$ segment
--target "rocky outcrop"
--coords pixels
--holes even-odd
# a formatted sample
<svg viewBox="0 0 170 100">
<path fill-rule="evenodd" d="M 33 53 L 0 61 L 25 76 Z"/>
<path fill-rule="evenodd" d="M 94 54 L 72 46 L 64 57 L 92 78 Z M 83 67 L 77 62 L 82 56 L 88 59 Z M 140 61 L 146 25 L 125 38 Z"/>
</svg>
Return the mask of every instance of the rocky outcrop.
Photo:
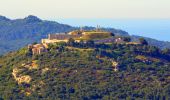
<svg viewBox="0 0 170 100">
<path fill-rule="evenodd" d="M 22 71 L 22 69 L 14 68 L 12 74 L 14 78 L 18 83 L 19 84 L 25 83 L 29 84 L 32 78 L 28 75 L 21 75 L 17 74 L 21 71 Z"/>
<path fill-rule="evenodd" d="M 29 70 L 38 69 L 38 65 L 36 60 L 33 61 L 29 63 L 26 63 L 22 64 L 22 67 L 29 69 Z"/>
<path fill-rule="evenodd" d="M 118 72 L 118 62 L 112 61 L 113 70 L 116 72 L 117 70 Z"/>
<path fill-rule="evenodd" d="M 21 72 L 26 68 L 26 69 L 31 70 L 38 69 L 38 66 L 37 61 L 33 61 L 29 63 L 25 63 L 20 66 L 22 67 L 18 67 L 14 68 L 12 74 L 14 78 L 18 83 L 19 84 L 25 83 L 29 84 L 30 83 L 32 79 L 31 76 L 27 75 L 18 74 Z"/>
</svg>

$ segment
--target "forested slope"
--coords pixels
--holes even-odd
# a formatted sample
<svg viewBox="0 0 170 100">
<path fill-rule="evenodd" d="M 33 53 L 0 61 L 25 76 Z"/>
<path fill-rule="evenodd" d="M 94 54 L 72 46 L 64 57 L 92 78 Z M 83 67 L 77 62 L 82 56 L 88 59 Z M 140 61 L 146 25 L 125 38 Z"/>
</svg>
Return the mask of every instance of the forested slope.
<svg viewBox="0 0 170 100">
<path fill-rule="evenodd" d="M 0 58 L 0 98 L 3 100 L 15 99 L 19 100 L 20 99 L 24 100 L 33 99 L 44 99 L 44 100 L 48 99 L 52 100 L 59 99 L 65 100 L 76 99 L 80 100 L 103 99 L 109 100 L 110 99 L 140 99 L 161 100 L 170 99 L 170 56 L 170 50 L 163 51 L 155 47 L 146 45 L 142 45 L 112 44 L 94 44 L 91 40 L 86 43 L 77 43 L 73 42 L 65 43 L 60 43 L 54 44 L 49 46 L 48 52 L 43 53 L 39 55 L 33 55 L 27 48 L 23 48 L 15 52 L 9 53 L 1 57 Z M 24 77 L 28 77 L 24 80 L 16 80 L 15 78 Z M 115 70 L 115 65 L 117 66 L 118 70 Z M 16 76 L 14 77 L 14 71 Z"/>
</svg>

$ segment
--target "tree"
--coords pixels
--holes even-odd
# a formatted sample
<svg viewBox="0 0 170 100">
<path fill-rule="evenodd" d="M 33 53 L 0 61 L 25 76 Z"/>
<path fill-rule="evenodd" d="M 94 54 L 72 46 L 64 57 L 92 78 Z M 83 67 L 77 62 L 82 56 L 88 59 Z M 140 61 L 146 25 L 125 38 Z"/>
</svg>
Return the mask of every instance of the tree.
<svg viewBox="0 0 170 100">
<path fill-rule="evenodd" d="M 34 45 L 35 45 L 38 43 L 36 42 L 31 43 Z"/>
<path fill-rule="evenodd" d="M 114 33 L 110 33 L 112 34 L 110 35 L 114 37 L 116 35 Z"/>
<path fill-rule="evenodd" d="M 162 53 L 165 54 L 170 54 L 170 49 L 167 48 L 163 50 Z"/>
<path fill-rule="evenodd" d="M 28 56 L 32 56 L 33 55 L 32 50 L 30 47 L 27 51 L 26 55 Z"/>
<path fill-rule="evenodd" d="M 158 55 L 159 53 L 159 49 L 158 48 L 154 46 L 150 46 L 149 49 L 149 53 L 151 54 Z"/>
<path fill-rule="evenodd" d="M 143 38 L 139 38 L 140 43 L 144 45 L 148 45 L 148 42 Z"/>
<path fill-rule="evenodd" d="M 86 43 L 87 46 L 93 47 L 95 43 L 94 42 L 93 40 L 88 40 Z"/>
<path fill-rule="evenodd" d="M 72 38 L 71 37 L 68 41 L 68 45 L 73 46 L 74 46 L 75 42 L 76 41 Z"/>
<path fill-rule="evenodd" d="M 59 52 L 63 52 L 64 51 L 64 47 L 62 46 L 61 45 L 58 49 Z"/>
<path fill-rule="evenodd" d="M 130 42 L 131 40 L 131 38 L 129 37 L 125 37 L 122 39 L 126 42 Z"/>
<path fill-rule="evenodd" d="M 79 47 L 84 47 L 84 41 L 81 39 L 79 43 Z"/>
<path fill-rule="evenodd" d="M 81 44 L 85 43 L 84 42 L 81 38 L 80 43 Z"/>
</svg>

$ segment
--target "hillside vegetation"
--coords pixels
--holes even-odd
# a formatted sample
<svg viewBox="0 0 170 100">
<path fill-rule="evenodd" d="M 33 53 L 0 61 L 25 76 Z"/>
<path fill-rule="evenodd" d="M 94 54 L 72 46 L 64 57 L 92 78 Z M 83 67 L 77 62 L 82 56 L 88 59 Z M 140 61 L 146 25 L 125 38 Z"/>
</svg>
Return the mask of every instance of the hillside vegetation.
<svg viewBox="0 0 170 100">
<path fill-rule="evenodd" d="M 87 40 L 96 39 L 97 41 L 97 39 L 101 40 L 99 39 L 110 38 L 111 37 L 111 33 L 107 32 L 95 32 L 91 31 L 93 32 L 85 32 L 85 35 L 81 37 L 83 38 L 81 39 Z"/>
<path fill-rule="evenodd" d="M 28 48 L 23 48 L 15 52 L 12 52 L 0 57 L 0 99 L 11 100 L 9 99 L 20 100 L 29 100 L 31 99 L 36 100 L 40 99 L 49 100 L 55 100 L 59 99 L 64 100 L 90 100 L 99 99 L 103 100 L 128 99 L 132 100 L 136 99 L 140 99 L 161 100 L 170 99 L 170 56 L 170 50 L 168 49 L 162 51 L 156 47 L 140 44 L 141 45 L 118 44 L 113 43 L 111 44 L 96 44 L 95 45 L 93 41 L 89 41 L 86 43 L 81 42 L 76 44 L 74 41 L 70 41 L 67 43 L 58 43 L 50 45 L 49 46 L 48 52 L 45 52 L 39 55 L 32 55 L 32 52 L 27 49 Z"/>
</svg>

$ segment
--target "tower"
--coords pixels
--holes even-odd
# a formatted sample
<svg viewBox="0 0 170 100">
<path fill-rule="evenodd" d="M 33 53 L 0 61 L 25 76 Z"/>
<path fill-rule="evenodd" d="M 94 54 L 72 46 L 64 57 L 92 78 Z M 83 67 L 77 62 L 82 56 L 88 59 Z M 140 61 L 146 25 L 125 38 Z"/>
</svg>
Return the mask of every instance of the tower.
<svg viewBox="0 0 170 100">
<path fill-rule="evenodd" d="M 51 34 L 48 34 L 48 38 L 50 41 L 51 37 Z"/>
<path fill-rule="evenodd" d="M 96 30 L 96 31 L 100 31 L 100 25 L 97 25 Z"/>
<path fill-rule="evenodd" d="M 83 26 L 81 26 L 80 29 L 80 31 L 84 32 L 83 31 Z"/>
</svg>

